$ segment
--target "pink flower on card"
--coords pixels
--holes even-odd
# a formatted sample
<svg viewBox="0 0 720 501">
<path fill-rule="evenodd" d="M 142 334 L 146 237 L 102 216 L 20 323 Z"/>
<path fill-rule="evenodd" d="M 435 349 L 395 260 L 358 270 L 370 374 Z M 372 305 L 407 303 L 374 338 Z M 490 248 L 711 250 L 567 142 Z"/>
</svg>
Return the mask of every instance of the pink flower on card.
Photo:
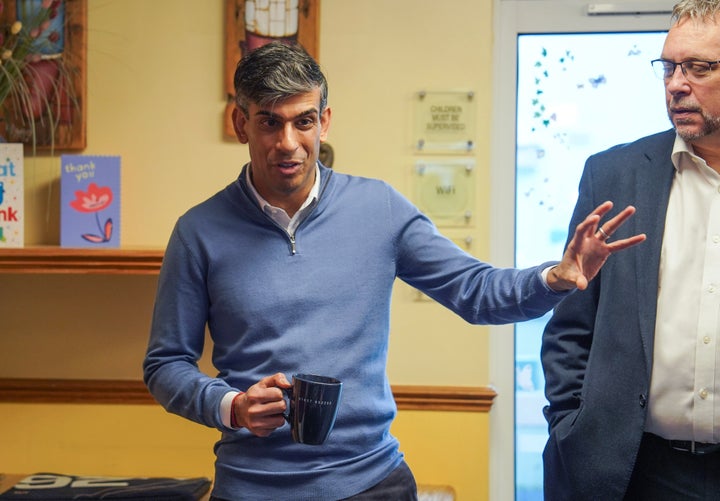
<svg viewBox="0 0 720 501">
<path fill-rule="evenodd" d="M 86 233 L 81 235 L 84 240 L 94 243 L 104 243 L 109 242 L 112 236 L 113 226 L 112 218 L 108 218 L 103 225 L 101 224 L 98 212 L 108 207 L 112 202 L 113 198 L 113 194 L 110 187 L 99 187 L 94 183 L 89 183 L 87 193 L 80 190 L 75 192 L 75 200 L 70 201 L 70 206 L 79 212 L 90 213 L 94 212 L 99 234 Z"/>
<path fill-rule="evenodd" d="M 79 190 L 75 192 L 76 199 L 70 202 L 70 205 L 76 210 L 80 212 L 96 212 L 108 207 L 111 203 L 113 198 L 113 194 L 110 187 L 99 187 L 94 183 L 90 183 L 88 187 L 88 191 L 84 192 Z"/>
</svg>

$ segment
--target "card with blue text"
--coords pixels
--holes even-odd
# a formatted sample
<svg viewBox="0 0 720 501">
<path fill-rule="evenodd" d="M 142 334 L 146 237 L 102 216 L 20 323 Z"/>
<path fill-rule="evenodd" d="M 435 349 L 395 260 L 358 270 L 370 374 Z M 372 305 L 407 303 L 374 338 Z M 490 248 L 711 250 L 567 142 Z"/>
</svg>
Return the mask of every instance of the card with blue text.
<svg viewBox="0 0 720 501">
<path fill-rule="evenodd" d="M 19 143 L 0 143 L 0 247 L 24 247 L 24 192 L 23 169 L 23 145 Z"/>
</svg>

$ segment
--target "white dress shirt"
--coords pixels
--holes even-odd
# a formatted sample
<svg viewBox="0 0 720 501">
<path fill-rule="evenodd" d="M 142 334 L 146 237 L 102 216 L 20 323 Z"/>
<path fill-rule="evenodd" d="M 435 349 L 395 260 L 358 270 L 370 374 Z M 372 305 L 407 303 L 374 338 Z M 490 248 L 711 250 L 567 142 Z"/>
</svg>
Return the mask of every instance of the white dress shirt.
<svg viewBox="0 0 720 501">
<path fill-rule="evenodd" d="M 646 430 L 667 439 L 714 443 L 720 442 L 720 398 L 716 398 L 720 381 L 720 364 L 718 360 L 718 337 L 720 333 L 720 174 L 709 167 L 705 161 L 694 154 L 692 148 L 678 137 L 675 142 L 672 158 L 676 171 L 670 194 L 661 253 L 652 375 Z"/>
</svg>

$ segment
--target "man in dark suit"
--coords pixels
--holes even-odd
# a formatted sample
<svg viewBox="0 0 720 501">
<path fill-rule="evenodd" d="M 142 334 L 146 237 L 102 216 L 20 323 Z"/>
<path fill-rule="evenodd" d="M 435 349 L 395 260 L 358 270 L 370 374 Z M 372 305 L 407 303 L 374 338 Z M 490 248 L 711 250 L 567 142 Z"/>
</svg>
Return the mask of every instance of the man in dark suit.
<svg viewBox="0 0 720 501">
<path fill-rule="evenodd" d="M 633 500 L 720 499 L 720 251 L 720 0 L 683 0 L 673 8 L 672 21 L 660 58 L 651 63 L 665 84 L 667 112 L 675 128 L 589 157 L 580 183 L 579 194 L 571 228 L 599 201 L 611 198 L 619 208 L 631 203 L 638 209 L 634 220 L 615 232 L 598 230 L 602 237 L 614 239 L 639 232 L 647 233 L 646 243 L 614 256 L 587 289 L 569 296 L 556 308 L 543 336 L 542 357 L 549 405 L 544 409 L 551 433 L 544 452 L 545 500 Z"/>
</svg>

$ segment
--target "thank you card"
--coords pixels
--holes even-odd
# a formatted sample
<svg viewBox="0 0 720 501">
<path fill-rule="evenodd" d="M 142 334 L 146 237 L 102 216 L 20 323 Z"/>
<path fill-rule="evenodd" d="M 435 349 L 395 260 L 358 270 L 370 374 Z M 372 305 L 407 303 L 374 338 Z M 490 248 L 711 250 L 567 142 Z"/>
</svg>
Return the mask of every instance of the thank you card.
<svg viewBox="0 0 720 501">
<path fill-rule="evenodd" d="M 120 170 L 121 160 L 119 156 L 63 155 L 61 159 L 61 178 L 60 243 L 62 247 L 120 247 Z"/>
<path fill-rule="evenodd" d="M 19 143 L 0 143 L 0 247 L 23 247 L 24 243 L 24 193 L 23 170 L 23 145 Z"/>
</svg>

